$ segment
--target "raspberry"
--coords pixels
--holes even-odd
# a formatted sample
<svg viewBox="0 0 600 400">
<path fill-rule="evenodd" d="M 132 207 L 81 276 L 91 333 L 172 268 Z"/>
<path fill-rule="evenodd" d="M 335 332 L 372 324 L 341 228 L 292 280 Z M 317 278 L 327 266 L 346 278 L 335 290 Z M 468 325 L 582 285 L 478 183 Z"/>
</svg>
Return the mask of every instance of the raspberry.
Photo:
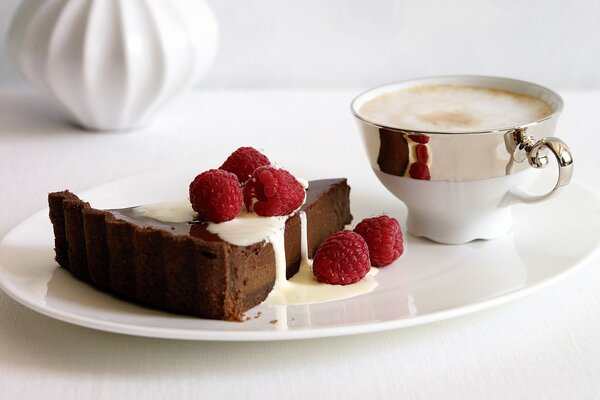
<svg viewBox="0 0 600 400">
<path fill-rule="evenodd" d="M 431 178 L 429 169 L 427 165 L 427 164 L 420 162 L 416 162 L 411 165 L 409 170 L 409 174 L 413 179 L 424 180 L 430 180 Z"/>
<path fill-rule="evenodd" d="M 336 285 L 347 285 L 358 282 L 366 275 L 370 268 L 369 250 L 367 244 L 363 238 L 355 232 L 348 230 L 345 230 L 335 233 L 325 240 L 318 249 L 314 257 L 313 264 L 313 273 L 315 277 L 319 282 Z"/>
<path fill-rule="evenodd" d="M 281 216 L 290 214 L 301 206 L 305 197 L 305 190 L 293 175 L 284 169 L 280 169 L 270 166 L 264 166 L 256 169 L 249 180 L 246 183 L 243 190 L 244 202 L 248 211 L 255 213 L 262 216 Z"/>
<path fill-rule="evenodd" d="M 423 144 L 427 144 L 429 141 L 429 137 L 423 134 L 413 134 L 409 135 L 409 137 L 411 140 L 417 143 Z"/>
<path fill-rule="evenodd" d="M 194 210 L 198 213 L 201 219 L 216 222 L 222 222 L 234 219 L 240 213 L 243 201 L 243 197 L 241 187 L 235 174 L 223 170 L 211 169 L 198 175 L 190 185 L 189 190 L 190 201 Z"/>
<path fill-rule="evenodd" d="M 403 237 L 400 226 L 397 220 L 384 215 L 377 217 L 364 219 L 355 227 L 354 231 L 362 237 L 366 242 L 369 249 L 369 253 L 372 265 L 376 267 L 382 267 L 390 264 L 401 256 L 404 250 L 403 245 Z"/>
<path fill-rule="evenodd" d="M 240 147 L 230 155 L 220 168 L 220 169 L 228 171 L 233 173 L 237 176 L 240 183 L 243 184 L 248 180 L 256 168 L 270 165 L 271 163 L 267 157 L 257 150 L 251 147 Z"/>
</svg>

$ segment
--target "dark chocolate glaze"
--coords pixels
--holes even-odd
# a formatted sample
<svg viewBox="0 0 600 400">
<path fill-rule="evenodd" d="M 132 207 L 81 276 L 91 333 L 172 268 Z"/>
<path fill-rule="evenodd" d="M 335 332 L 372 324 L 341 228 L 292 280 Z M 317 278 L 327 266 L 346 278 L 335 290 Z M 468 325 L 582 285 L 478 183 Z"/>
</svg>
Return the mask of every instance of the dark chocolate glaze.
<svg viewBox="0 0 600 400">
<path fill-rule="evenodd" d="M 207 241 L 215 242 L 223 240 L 219 236 L 208 231 L 206 222 L 201 221 L 198 219 L 180 223 L 166 222 L 156 219 L 144 216 L 138 212 L 134 211 L 138 206 L 126 208 L 106 210 L 115 216 L 115 218 L 133 223 L 141 227 L 149 227 L 166 231 L 176 235 L 187 235 Z M 315 203 L 319 196 L 326 192 L 332 186 L 339 183 L 340 179 L 327 179 L 321 180 L 310 181 L 308 189 L 306 191 L 306 201 L 299 211 L 305 211 L 306 208 Z"/>
</svg>

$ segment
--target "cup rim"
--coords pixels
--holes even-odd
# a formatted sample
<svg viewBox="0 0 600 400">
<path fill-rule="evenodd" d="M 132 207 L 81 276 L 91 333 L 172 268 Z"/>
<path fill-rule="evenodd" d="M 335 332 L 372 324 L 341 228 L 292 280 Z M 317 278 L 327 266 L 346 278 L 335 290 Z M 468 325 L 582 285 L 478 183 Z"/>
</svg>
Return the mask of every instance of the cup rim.
<svg viewBox="0 0 600 400">
<path fill-rule="evenodd" d="M 355 118 L 363 123 L 379 128 L 395 131 L 431 135 L 453 135 L 490 134 L 503 133 L 517 129 L 523 129 L 540 124 L 555 117 L 561 113 L 564 106 L 564 102 L 560 95 L 554 91 L 541 85 L 527 81 L 497 76 L 483 75 L 443 75 L 439 76 L 432 76 L 402 80 L 381 85 L 370 88 L 362 92 L 355 97 L 350 104 L 351 113 Z M 374 93 L 379 94 L 397 87 L 410 87 L 433 82 L 442 83 L 447 80 L 449 85 L 453 81 L 457 82 L 461 80 L 485 81 L 484 80 L 500 82 L 531 88 L 547 95 L 553 98 L 552 104 L 548 104 L 553 108 L 553 112 L 547 116 L 537 120 L 522 124 L 512 126 L 481 130 L 451 131 L 433 131 L 410 129 L 385 125 L 368 119 L 360 115 L 358 110 L 359 106 L 363 104 L 369 99 L 375 97 Z M 532 96 L 539 99 L 541 96 Z M 506 89 L 500 89 L 502 90 L 511 91 Z M 467 85 L 469 83 L 461 83 Z"/>
</svg>

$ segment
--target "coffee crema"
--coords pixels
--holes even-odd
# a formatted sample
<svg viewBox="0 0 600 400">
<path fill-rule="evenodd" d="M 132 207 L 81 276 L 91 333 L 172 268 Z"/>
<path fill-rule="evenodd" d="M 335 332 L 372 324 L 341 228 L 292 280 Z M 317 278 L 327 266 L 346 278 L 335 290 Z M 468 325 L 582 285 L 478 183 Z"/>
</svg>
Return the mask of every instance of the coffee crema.
<svg viewBox="0 0 600 400">
<path fill-rule="evenodd" d="M 535 97 L 487 87 L 470 86 L 446 84 L 418 86 L 388 91 L 364 103 L 359 110 L 359 116 L 376 124 L 401 129 L 434 132 L 457 132 L 490 130 L 518 126 L 542 119 L 552 114 L 554 110 L 544 101 Z"/>
</svg>

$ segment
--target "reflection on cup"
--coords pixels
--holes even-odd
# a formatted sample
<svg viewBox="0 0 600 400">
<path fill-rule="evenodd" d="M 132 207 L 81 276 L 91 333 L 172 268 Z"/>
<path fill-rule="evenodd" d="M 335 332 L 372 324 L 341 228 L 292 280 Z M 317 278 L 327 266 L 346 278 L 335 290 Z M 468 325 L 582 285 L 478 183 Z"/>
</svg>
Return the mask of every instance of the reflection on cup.
<svg viewBox="0 0 600 400">
<path fill-rule="evenodd" d="M 431 162 L 429 142 L 429 137 L 424 134 L 411 134 L 394 131 L 380 127 L 379 131 L 380 147 L 377 159 L 377 163 L 381 171 L 391 175 L 408 177 L 421 180 L 431 180 L 430 168 Z"/>
</svg>

